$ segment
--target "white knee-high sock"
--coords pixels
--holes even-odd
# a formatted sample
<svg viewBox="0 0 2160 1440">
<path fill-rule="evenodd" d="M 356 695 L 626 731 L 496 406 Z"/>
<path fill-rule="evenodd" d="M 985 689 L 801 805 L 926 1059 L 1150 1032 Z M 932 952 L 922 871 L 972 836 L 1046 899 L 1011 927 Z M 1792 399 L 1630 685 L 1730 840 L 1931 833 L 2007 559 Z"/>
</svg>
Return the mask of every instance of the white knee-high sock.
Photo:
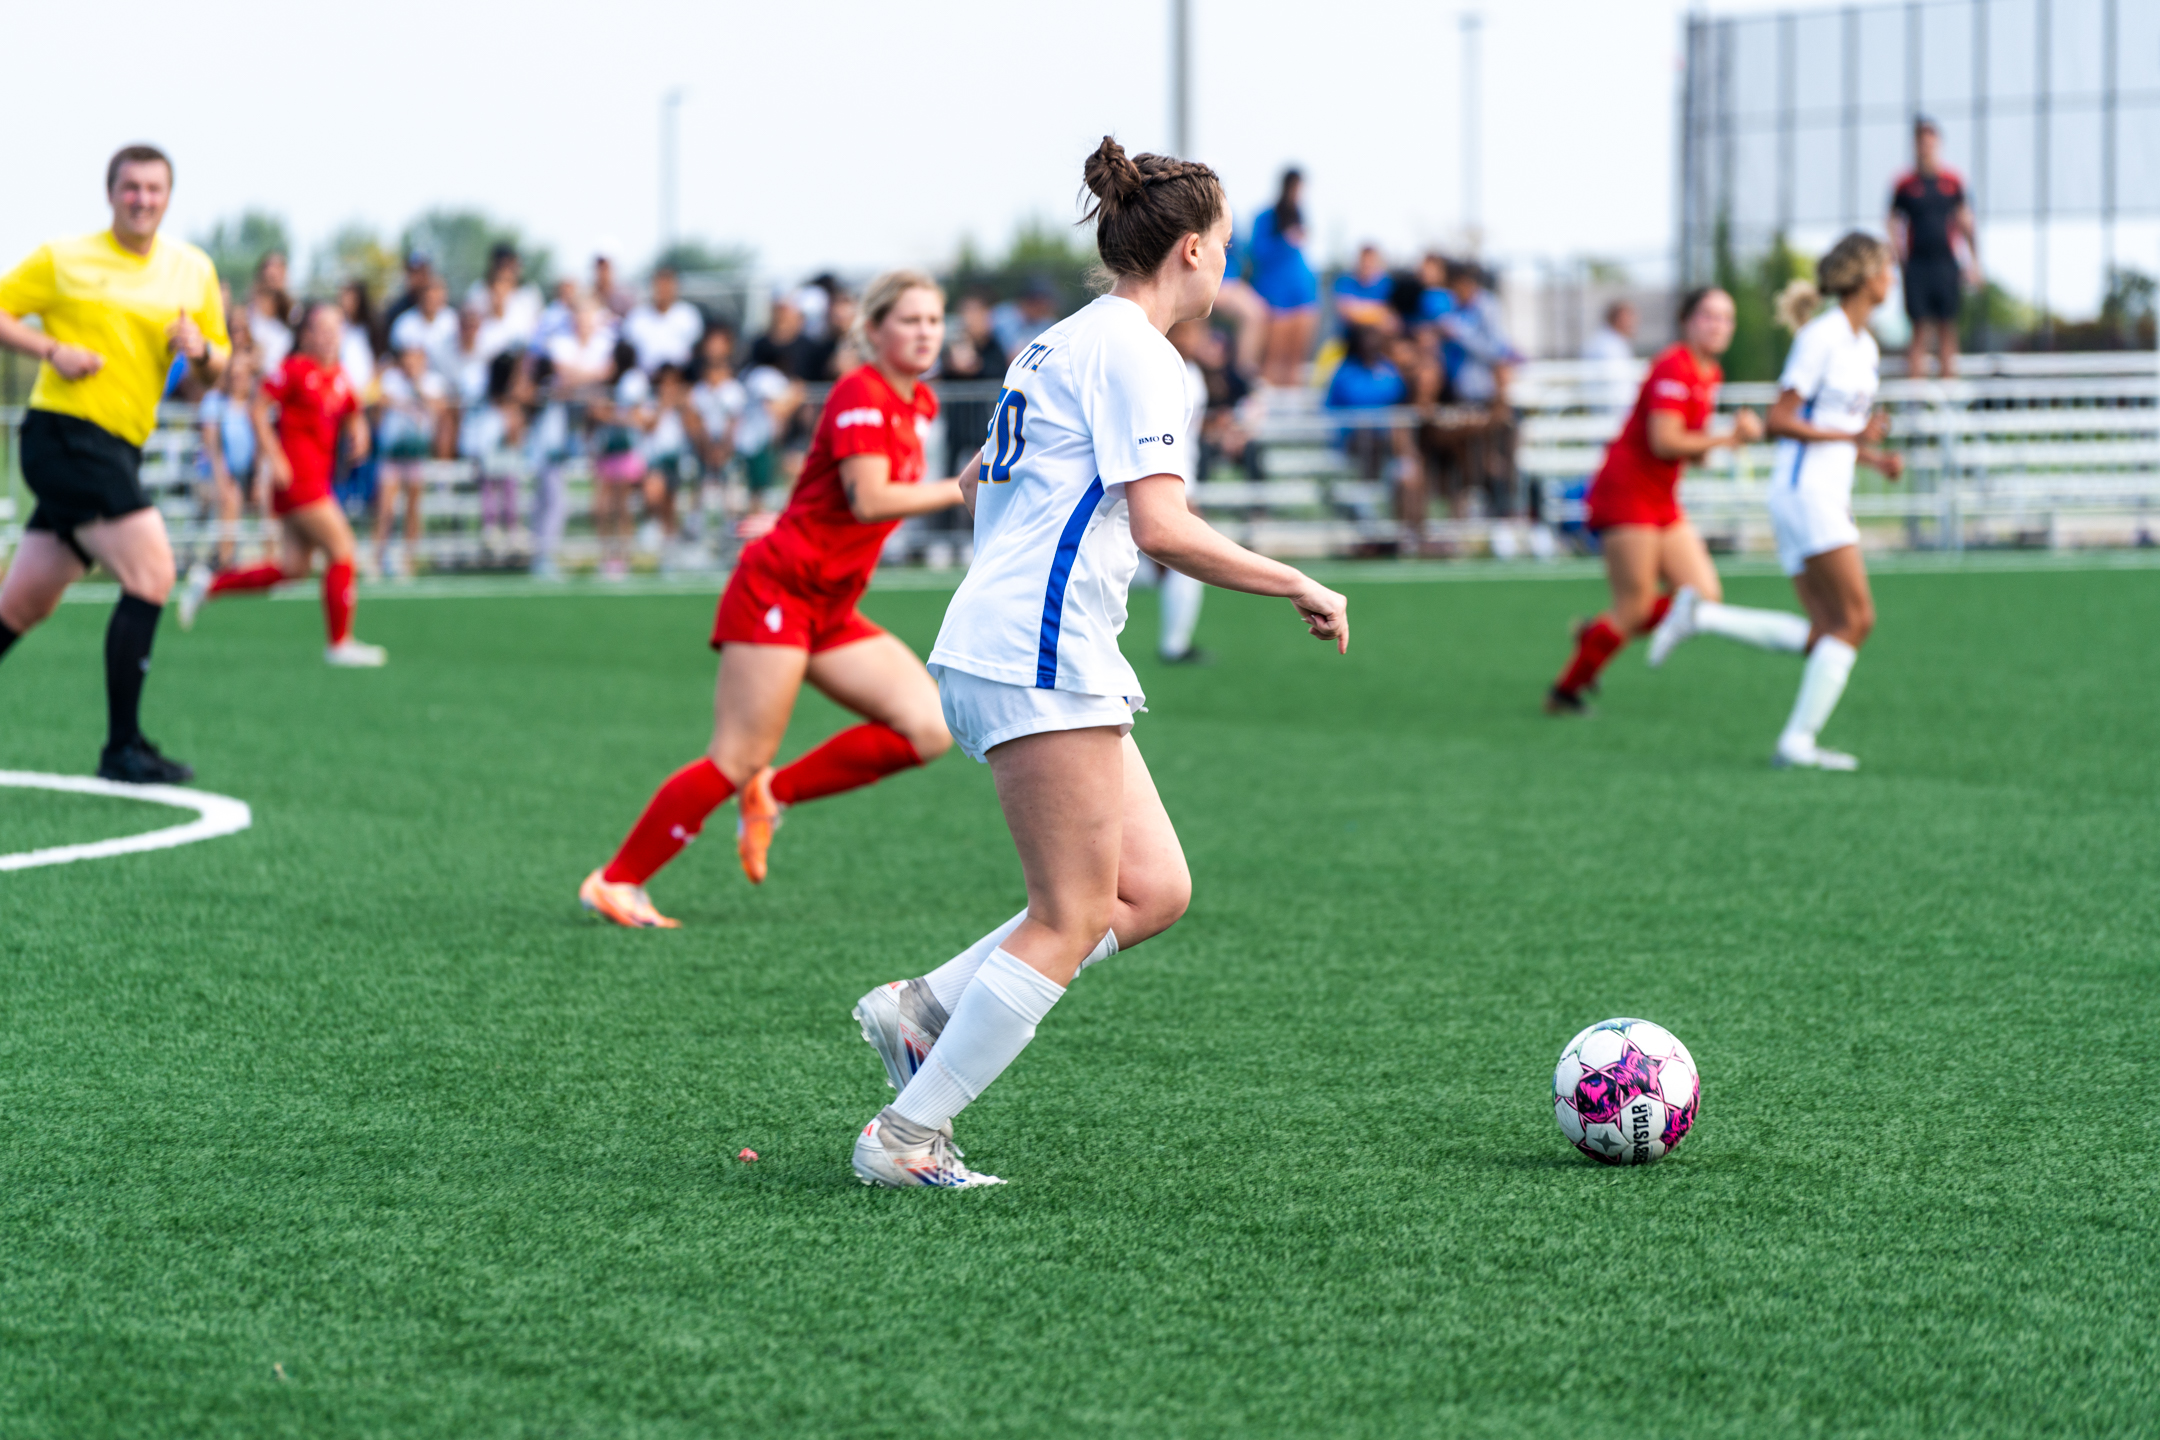
<svg viewBox="0 0 2160 1440">
<path fill-rule="evenodd" d="M 1016 915 L 928 974 L 924 979 L 939 1003 L 948 1013 L 954 1010 L 986 958 L 1027 918 L 1028 911 L 1024 909 Z"/>
<path fill-rule="evenodd" d="M 1714 634 L 1765 650 L 1799 653 L 1805 649 L 1810 627 L 1806 617 L 1788 612 L 1734 606 L 1704 601 L 1696 606 L 1695 623 L 1699 633 Z"/>
<path fill-rule="evenodd" d="M 891 1107 L 906 1120 L 933 1129 L 943 1128 L 1008 1067 L 1035 1035 L 1036 1028 L 1065 991 L 1001 947 L 993 950 L 960 1000 L 932 1052 Z"/>
<path fill-rule="evenodd" d="M 1159 652 L 1164 657 L 1180 657 L 1188 651 L 1200 616 L 1205 587 L 1201 582 L 1174 570 L 1165 569 L 1161 580 Z"/>
<path fill-rule="evenodd" d="M 1779 744 L 1812 745 L 1834 710 L 1846 685 L 1857 655 L 1853 646 L 1833 636 L 1826 636 L 1818 640 L 1806 663 L 1798 697 Z"/>
<path fill-rule="evenodd" d="M 1025 909 L 923 978 L 938 1001 L 949 1013 L 954 1009 L 984 962 L 1028 916 Z M 1106 931 L 1096 947 L 1081 961 L 1075 976 L 1092 964 L 1116 954 L 1119 948 L 1114 931 Z"/>
</svg>

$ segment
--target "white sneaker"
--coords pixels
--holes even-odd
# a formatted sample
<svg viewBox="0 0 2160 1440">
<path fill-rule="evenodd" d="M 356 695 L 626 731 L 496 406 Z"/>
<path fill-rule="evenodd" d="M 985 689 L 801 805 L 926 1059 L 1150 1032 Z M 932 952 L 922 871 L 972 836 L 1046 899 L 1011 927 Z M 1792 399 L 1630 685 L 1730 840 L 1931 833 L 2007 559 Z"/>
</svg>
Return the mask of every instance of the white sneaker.
<svg viewBox="0 0 2160 1440">
<path fill-rule="evenodd" d="M 1848 753 L 1822 747 L 1809 740 L 1795 738 L 1780 738 L 1772 759 L 1773 768 L 1811 768 L 1832 771 L 1848 772 L 1857 770 L 1859 763 L 1856 757 Z"/>
<path fill-rule="evenodd" d="M 198 613 L 207 597 L 213 577 L 208 567 L 197 561 L 188 571 L 177 605 L 177 621 L 183 631 L 192 630 Z"/>
<path fill-rule="evenodd" d="M 864 1039 L 877 1052 L 893 1089 L 902 1090 L 922 1065 L 950 1016 L 924 980 L 905 980 L 883 985 L 863 996 L 852 1011 Z"/>
<path fill-rule="evenodd" d="M 938 1187 L 956 1188 L 1004 1184 L 1001 1179 L 966 1168 L 947 1134 L 911 1123 L 888 1107 L 864 1127 L 855 1141 L 852 1166 L 862 1184 L 889 1188 Z"/>
<path fill-rule="evenodd" d="M 1675 593 L 1666 615 L 1653 632 L 1647 651 L 1647 663 L 1652 668 L 1660 667 L 1678 645 L 1696 633 L 1696 612 L 1700 597 L 1694 587 L 1682 586 Z"/>
<path fill-rule="evenodd" d="M 387 653 L 384 647 L 350 639 L 328 648 L 325 653 L 325 662 L 332 666 L 346 668 L 376 668 L 387 664 Z"/>
</svg>

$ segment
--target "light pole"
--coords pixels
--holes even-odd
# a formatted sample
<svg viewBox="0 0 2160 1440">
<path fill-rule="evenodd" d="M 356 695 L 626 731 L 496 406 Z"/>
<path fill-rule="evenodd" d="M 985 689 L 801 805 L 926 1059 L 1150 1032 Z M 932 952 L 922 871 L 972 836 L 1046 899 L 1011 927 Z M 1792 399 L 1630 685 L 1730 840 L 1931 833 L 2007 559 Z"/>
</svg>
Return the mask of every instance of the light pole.
<svg viewBox="0 0 2160 1440">
<path fill-rule="evenodd" d="M 1481 207 L 1481 60 L 1482 16 L 1473 10 L 1460 14 L 1462 84 L 1462 201 L 1463 225 L 1469 249 L 1474 256 L 1482 249 Z"/>
<path fill-rule="evenodd" d="M 1170 149 L 1178 158 L 1190 158 L 1191 134 L 1191 57 L 1190 0 L 1170 0 L 1171 16 L 1171 44 Z"/>
<path fill-rule="evenodd" d="M 659 196 L 660 247 L 663 252 L 672 249 L 679 237 L 679 114 L 684 92 L 680 86 L 665 92 L 661 98 L 660 119 L 660 153 Z"/>
</svg>

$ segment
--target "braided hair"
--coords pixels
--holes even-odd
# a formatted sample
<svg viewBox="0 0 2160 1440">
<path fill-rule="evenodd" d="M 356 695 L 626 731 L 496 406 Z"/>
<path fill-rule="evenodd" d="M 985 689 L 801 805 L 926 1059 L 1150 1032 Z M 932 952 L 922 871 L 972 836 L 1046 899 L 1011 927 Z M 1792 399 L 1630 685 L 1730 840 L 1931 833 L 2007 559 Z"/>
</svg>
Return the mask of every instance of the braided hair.
<svg viewBox="0 0 2160 1440">
<path fill-rule="evenodd" d="M 1186 234 L 1205 233 L 1226 213 L 1226 197 L 1217 173 L 1203 163 L 1150 154 L 1130 157 L 1112 137 L 1107 136 L 1084 164 L 1084 184 L 1096 201 L 1082 219 L 1095 221 L 1097 246 L 1104 266 L 1115 276 L 1151 276 Z"/>
</svg>

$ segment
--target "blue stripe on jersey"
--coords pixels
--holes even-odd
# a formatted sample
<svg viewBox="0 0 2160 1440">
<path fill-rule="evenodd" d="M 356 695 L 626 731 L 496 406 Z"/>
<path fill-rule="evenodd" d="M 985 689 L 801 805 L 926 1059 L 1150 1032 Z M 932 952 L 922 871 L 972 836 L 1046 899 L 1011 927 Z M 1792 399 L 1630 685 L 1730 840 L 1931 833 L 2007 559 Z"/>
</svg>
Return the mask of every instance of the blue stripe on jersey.
<svg viewBox="0 0 2160 1440">
<path fill-rule="evenodd" d="M 1796 488 L 1799 474 L 1803 464 L 1806 450 L 1810 442 L 1796 440 L 1792 471 L 1786 482 L 1789 488 Z M 1811 420 L 1821 393 L 1819 390 L 1816 395 L 1809 398 L 1804 404 L 1799 418 L 1805 421 Z"/>
<path fill-rule="evenodd" d="M 1082 537 L 1104 493 L 1104 488 L 1099 476 L 1093 480 L 1064 527 L 1055 551 L 1046 589 L 1040 633 L 1036 688 L 1055 689 L 1058 669 L 1057 655 L 1066 588 Z"/>
</svg>

